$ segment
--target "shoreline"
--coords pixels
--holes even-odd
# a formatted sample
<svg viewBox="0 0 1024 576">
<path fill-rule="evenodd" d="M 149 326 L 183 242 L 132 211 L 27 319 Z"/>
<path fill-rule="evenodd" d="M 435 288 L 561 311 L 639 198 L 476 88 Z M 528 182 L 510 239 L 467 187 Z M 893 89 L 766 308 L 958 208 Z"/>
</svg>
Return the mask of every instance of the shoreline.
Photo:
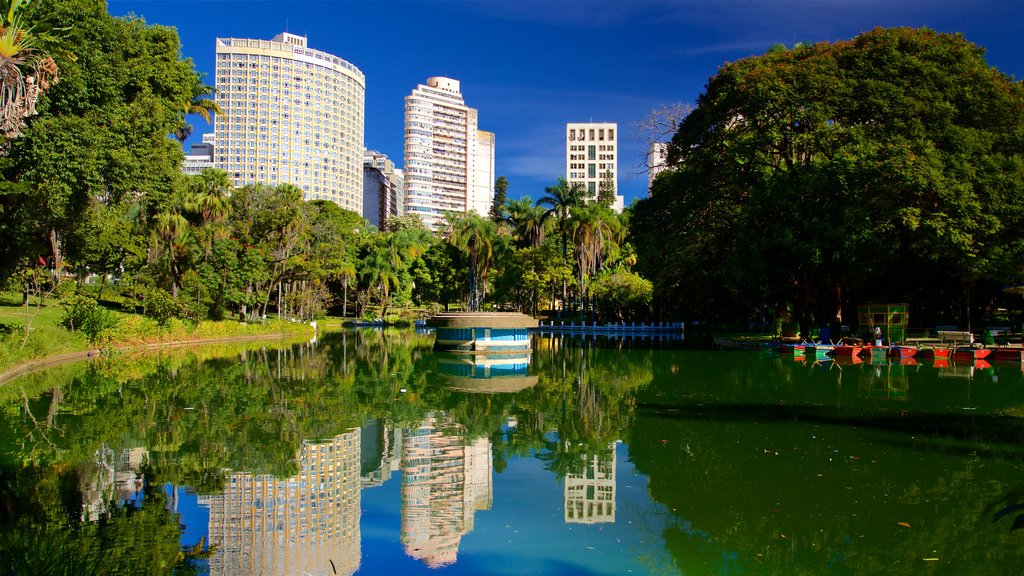
<svg viewBox="0 0 1024 576">
<path fill-rule="evenodd" d="M 103 357 L 104 349 L 89 349 L 80 351 L 52 355 L 19 363 L 0 373 L 0 387 L 17 378 L 44 369 L 82 360 L 90 360 Z M 126 353 L 137 352 L 170 347 L 174 348 L 217 343 L 283 339 L 291 335 L 286 332 L 277 332 L 273 333 L 257 334 L 181 340 L 165 341 L 145 344 L 129 345 L 115 345 L 106 349 Z"/>
</svg>

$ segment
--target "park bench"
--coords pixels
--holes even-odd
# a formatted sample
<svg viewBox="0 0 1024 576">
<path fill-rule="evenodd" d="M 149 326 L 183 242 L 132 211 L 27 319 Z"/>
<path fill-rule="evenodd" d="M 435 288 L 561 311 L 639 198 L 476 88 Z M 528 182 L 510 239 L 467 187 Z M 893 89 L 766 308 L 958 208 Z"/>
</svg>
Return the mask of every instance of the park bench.
<svg viewBox="0 0 1024 576">
<path fill-rule="evenodd" d="M 941 344 L 949 344 L 953 346 L 964 345 L 973 345 L 974 341 L 973 334 L 969 331 L 940 330 L 938 333 Z"/>
</svg>

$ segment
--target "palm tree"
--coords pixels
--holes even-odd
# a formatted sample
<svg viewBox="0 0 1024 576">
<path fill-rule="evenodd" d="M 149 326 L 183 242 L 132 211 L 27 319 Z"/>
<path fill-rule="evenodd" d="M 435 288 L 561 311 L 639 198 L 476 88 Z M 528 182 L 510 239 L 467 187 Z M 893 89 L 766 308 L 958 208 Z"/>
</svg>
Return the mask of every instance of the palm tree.
<svg viewBox="0 0 1024 576">
<path fill-rule="evenodd" d="M 477 311 L 482 304 L 486 293 L 487 272 L 489 268 L 493 254 L 492 249 L 493 244 L 492 239 L 496 233 L 494 224 L 491 220 L 485 219 L 472 212 L 455 222 L 449 241 L 467 255 L 469 262 L 469 311 Z"/>
<path fill-rule="evenodd" d="M 10 139 L 20 136 L 26 118 L 35 114 L 38 97 L 56 82 L 59 70 L 50 53 L 62 53 L 59 47 L 60 39 L 55 35 L 64 29 L 47 28 L 44 24 L 33 22 L 37 5 L 30 0 L 0 0 L 0 136 Z"/>
<path fill-rule="evenodd" d="M 400 259 L 393 241 L 385 240 L 385 244 L 377 246 L 376 248 L 364 262 L 364 266 L 361 275 L 367 279 L 371 290 L 376 290 L 382 308 L 381 315 L 382 320 L 386 318 L 390 302 L 392 288 L 397 288 L 399 284 Z"/>
<path fill-rule="evenodd" d="M 539 205 L 534 205 L 529 197 L 524 197 L 517 201 L 508 201 L 507 206 L 508 215 L 507 220 L 516 230 L 517 239 L 521 247 L 526 246 L 538 247 L 543 243 L 549 219 L 551 213 Z"/>
<path fill-rule="evenodd" d="M 356 269 L 354 264 L 346 258 L 339 265 L 336 270 L 337 275 L 343 286 L 343 318 L 347 318 L 347 306 L 348 300 L 347 295 L 348 291 L 349 281 L 356 276 Z"/>
<path fill-rule="evenodd" d="M 199 174 L 194 185 L 192 198 L 190 200 L 190 207 L 200 214 L 204 224 L 217 224 L 226 220 L 230 213 L 229 196 L 234 187 L 226 171 L 212 168 L 205 168 Z"/>
<path fill-rule="evenodd" d="M 584 187 L 579 183 L 569 183 L 563 178 L 558 178 L 557 183 L 545 189 L 546 194 L 537 201 L 537 206 L 548 206 L 547 213 L 548 217 L 554 217 L 556 226 L 561 234 L 563 259 L 567 261 L 567 251 L 569 227 L 573 208 L 583 207 L 585 203 Z"/>
<path fill-rule="evenodd" d="M 182 108 L 183 118 L 193 114 L 200 116 L 208 124 L 212 123 L 214 118 L 223 116 L 223 112 L 215 100 L 209 97 L 216 94 L 216 88 L 205 84 L 201 81 L 202 75 L 197 75 L 193 87 L 191 100 L 183 103 Z M 180 142 L 184 143 L 193 131 L 193 126 L 185 120 L 175 135 Z"/>
<path fill-rule="evenodd" d="M 606 205 L 599 203 L 592 203 L 583 208 L 578 208 L 573 212 L 572 233 L 578 259 L 579 286 L 578 290 L 581 304 L 581 314 L 585 312 L 587 297 L 587 283 L 603 266 L 606 255 L 614 254 L 620 240 L 621 227 L 619 219 Z"/>
<path fill-rule="evenodd" d="M 159 259 L 161 255 L 167 258 L 167 268 L 171 281 L 171 295 L 176 298 L 178 294 L 179 280 L 181 273 L 179 269 L 176 254 L 181 244 L 189 232 L 189 225 L 187 220 L 180 214 L 174 211 L 167 211 L 156 214 L 154 231 L 155 235 L 153 257 Z"/>
<path fill-rule="evenodd" d="M 570 217 L 573 209 L 585 205 L 584 187 L 579 183 L 570 183 L 560 177 L 555 185 L 549 187 L 544 191 L 548 193 L 537 201 L 537 206 L 548 206 L 547 214 L 554 217 L 556 227 L 561 234 L 563 264 L 566 264 L 568 259 L 567 250 Z M 562 289 L 562 306 L 564 307 L 567 296 L 567 285 L 563 278 Z"/>
</svg>

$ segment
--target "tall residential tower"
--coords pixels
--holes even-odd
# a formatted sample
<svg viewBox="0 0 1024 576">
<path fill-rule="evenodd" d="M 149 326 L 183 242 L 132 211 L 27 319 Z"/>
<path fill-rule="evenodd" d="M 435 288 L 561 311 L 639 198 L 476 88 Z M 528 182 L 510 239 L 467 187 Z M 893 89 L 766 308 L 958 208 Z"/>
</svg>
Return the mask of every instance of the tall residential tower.
<svg viewBox="0 0 1024 576">
<path fill-rule="evenodd" d="M 618 212 L 622 211 L 624 203 L 623 197 L 617 194 L 617 159 L 618 155 L 616 123 L 567 123 L 566 128 L 566 180 L 571 184 L 579 184 L 583 186 L 589 198 L 595 200 L 602 185 L 611 186 L 616 193 L 612 207 Z"/>
<path fill-rule="evenodd" d="M 364 149 L 364 110 L 365 78 L 360 70 L 345 60 L 324 52 L 308 48 L 306 37 L 282 32 L 272 40 L 221 38 L 216 39 L 216 76 L 217 101 L 224 113 L 216 122 L 216 165 L 227 172 L 237 187 L 251 183 L 279 184 L 290 183 L 304 189 L 306 200 L 319 199 L 330 200 L 349 210 L 362 213 L 362 157 Z"/>
<path fill-rule="evenodd" d="M 493 133 L 478 130 L 478 110 L 466 106 L 460 91 L 459 81 L 443 77 L 431 77 L 423 84 L 418 85 L 406 99 L 405 110 L 405 212 L 419 215 L 428 227 L 435 230 L 443 223 L 445 212 L 467 213 L 473 210 L 482 216 L 488 213 L 493 199 L 495 138 Z"/>
</svg>

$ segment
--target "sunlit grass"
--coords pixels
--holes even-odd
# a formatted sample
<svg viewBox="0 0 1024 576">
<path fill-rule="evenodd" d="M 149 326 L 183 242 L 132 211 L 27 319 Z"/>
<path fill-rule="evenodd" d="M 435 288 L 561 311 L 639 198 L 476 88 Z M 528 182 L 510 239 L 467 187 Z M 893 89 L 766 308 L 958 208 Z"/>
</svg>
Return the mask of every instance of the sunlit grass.
<svg viewBox="0 0 1024 576">
<path fill-rule="evenodd" d="M 0 293 L 0 373 L 18 364 L 64 354 L 97 349 L 103 350 L 128 348 L 153 344 L 224 338 L 250 337 L 275 334 L 294 335 L 310 333 L 312 329 L 308 324 L 279 321 L 271 321 L 261 324 L 245 324 L 232 320 L 194 322 L 172 319 L 162 325 L 154 319 L 115 310 L 108 311 L 118 320 L 113 326 L 102 333 L 95 344 L 91 344 L 83 333 L 66 330 L 61 324 L 65 311 L 57 298 L 46 298 L 40 307 L 37 299 L 31 298 L 28 307 L 22 306 L 20 293 Z"/>
</svg>

